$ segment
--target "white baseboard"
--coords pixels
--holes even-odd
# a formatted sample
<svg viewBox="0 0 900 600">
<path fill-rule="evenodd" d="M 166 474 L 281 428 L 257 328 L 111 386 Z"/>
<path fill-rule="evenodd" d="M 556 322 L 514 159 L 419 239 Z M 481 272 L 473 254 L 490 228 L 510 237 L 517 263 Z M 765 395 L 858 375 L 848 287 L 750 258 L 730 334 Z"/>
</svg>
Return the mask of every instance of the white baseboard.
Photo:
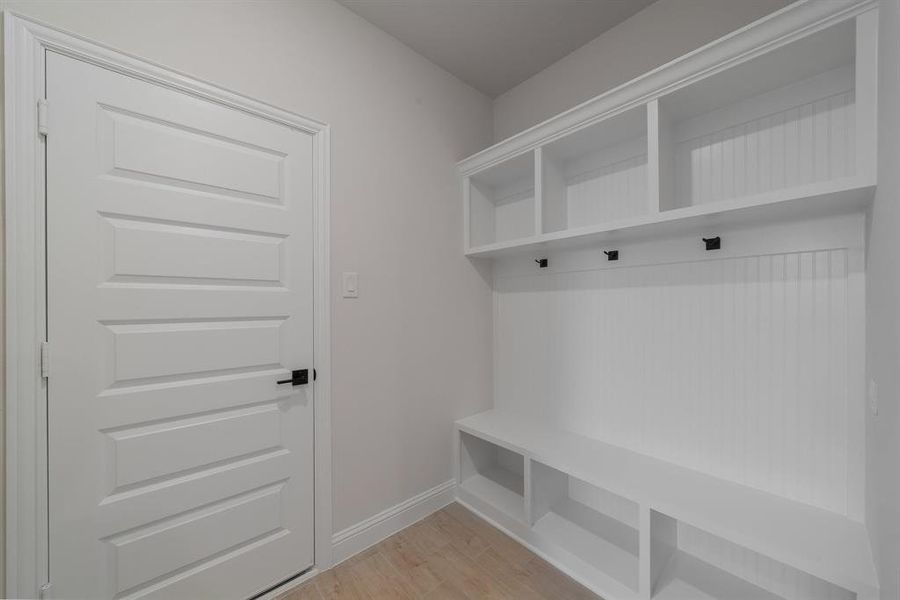
<svg viewBox="0 0 900 600">
<path fill-rule="evenodd" d="M 453 502 L 456 482 L 449 480 L 383 511 L 363 521 L 334 534 L 332 538 L 333 554 L 333 564 L 336 565 L 433 513 Z"/>
</svg>

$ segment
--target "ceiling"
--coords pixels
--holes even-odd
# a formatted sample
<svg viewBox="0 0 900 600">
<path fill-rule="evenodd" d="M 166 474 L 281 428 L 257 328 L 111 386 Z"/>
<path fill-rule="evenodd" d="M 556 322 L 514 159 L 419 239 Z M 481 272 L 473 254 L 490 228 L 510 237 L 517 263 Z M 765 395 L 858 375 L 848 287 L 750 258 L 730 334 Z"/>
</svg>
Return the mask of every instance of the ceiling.
<svg viewBox="0 0 900 600">
<path fill-rule="evenodd" d="M 491 97 L 498 96 L 652 3 L 654 0 L 337 0 L 343 5 L 464 81 Z"/>
</svg>

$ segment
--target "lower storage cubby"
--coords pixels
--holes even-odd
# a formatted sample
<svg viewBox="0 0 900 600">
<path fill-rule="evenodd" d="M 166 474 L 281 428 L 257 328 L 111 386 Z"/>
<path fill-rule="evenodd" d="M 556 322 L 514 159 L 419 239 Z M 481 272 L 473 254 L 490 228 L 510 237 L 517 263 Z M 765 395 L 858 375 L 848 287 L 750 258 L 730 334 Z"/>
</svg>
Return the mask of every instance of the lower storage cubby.
<svg viewBox="0 0 900 600">
<path fill-rule="evenodd" d="M 651 559 L 652 597 L 656 600 L 855 600 L 856 594 L 789 566 L 651 510 Z"/>
<path fill-rule="evenodd" d="M 502 447 L 460 431 L 460 487 L 468 493 L 498 510 L 503 514 L 526 523 L 524 493 L 524 457 Z"/>
<path fill-rule="evenodd" d="M 594 583 L 597 589 L 620 590 L 625 594 L 638 592 L 639 559 L 638 507 L 635 503 L 590 485 L 542 463 L 533 461 L 531 465 L 532 499 L 531 519 L 534 536 L 545 553 L 570 567 L 579 579 Z"/>
<path fill-rule="evenodd" d="M 583 436 L 553 428 L 538 420 L 493 410 L 457 421 L 460 501 L 606 600 L 664 599 L 669 600 L 873 600 L 880 596 L 866 526 L 845 516 L 754 489 Z"/>
<path fill-rule="evenodd" d="M 654 598 L 658 600 L 785 600 L 784 598 L 743 580 L 728 572 L 720 569 L 693 556 L 684 552 L 678 551 L 670 559 L 658 581 Z"/>
</svg>

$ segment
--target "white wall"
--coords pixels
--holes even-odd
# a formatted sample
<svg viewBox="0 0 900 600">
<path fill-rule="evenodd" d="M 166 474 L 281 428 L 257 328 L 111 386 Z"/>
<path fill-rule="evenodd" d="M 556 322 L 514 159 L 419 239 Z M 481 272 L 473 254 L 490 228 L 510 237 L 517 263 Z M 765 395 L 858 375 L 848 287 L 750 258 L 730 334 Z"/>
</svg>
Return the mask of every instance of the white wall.
<svg viewBox="0 0 900 600">
<path fill-rule="evenodd" d="M 791 3 L 786 0 L 659 0 L 640 12 L 498 97 L 494 101 L 494 142 L 500 141 L 508 137 L 697 48 Z"/>
<path fill-rule="evenodd" d="M 868 244 L 868 356 L 869 377 L 877 383 L 879 405 L 877 417 L 868 412 L 867 458 L 867 520 L 880 574 L 883 600 L 897 600 L 900 596 L 900 266 L 898 262 L 900 246 L 900 170 L 897 163 L 900 158 L 900 12 L 900 0 L 881 0 L 879 44 L 879 150 L 878 187 L 872 212 Z"/>
<path fill-rule="evenodd" d="M 453 420 L 490 406 L 491 294 L 489 283 L 462 255 L 460 225 L 462 221 L 455 162 L 489 144 L 491 135 L 491 101 L 331 0 L 284 2 L 243 1 L 133 2 L 24 2 L 3 0 L 0 7 L 10 9 L 289 110 L 327 122 L 332 126 L 332 206 L 334 531 L 341 530 L 451 478 L 451 428 Z M 340 272 L 360 272 L 360 299 L 340 299 Z"/>
</svg>

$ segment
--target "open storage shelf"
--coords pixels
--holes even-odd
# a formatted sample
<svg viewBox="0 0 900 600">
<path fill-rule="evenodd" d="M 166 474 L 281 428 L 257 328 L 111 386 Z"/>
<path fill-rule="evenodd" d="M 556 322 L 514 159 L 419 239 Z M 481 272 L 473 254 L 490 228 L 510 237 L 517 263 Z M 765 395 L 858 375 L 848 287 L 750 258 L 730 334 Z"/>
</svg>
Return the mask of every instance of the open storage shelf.
<svg viewBox="0 0 900 600">
<path fill-rule="evenodd" d="M 747 41 L 723 40 L 724 49 L 712 45 L 609 92 L 461 162 L 468 216 L 465 252 L 470 257 L 494 257 L 597 245 L 607 242 L 685 233 L 709 233 L 703 228 L 773 222 L 783 218 L 810 218 L 864 210 L 874 196 L 876 159 L 877 15 L 864 7 L 859 12 L 796 30 L 796 34 L 775 33 L 763 52 L 753 28 L 742 33 Z M 812 6 L 801 10 L 826 10 Z"/>
<path fill-rule="evenodd" d="M 650 563 L 650 577 L 639 585 L 646 587 L 663 580 L 662 572 L 670 568 L 669 584 L 657 586 L 661 593 L 677 599 L 690 585 L 702 591 L 702 583 L 721 598 L 736 597 L 751 584 L 714 566 L 687 558 L 670 565 L 672 557 L 680 556 L 677 526 L 692 527 L 823 583 L 829 591 L 829 597 L 868 600 L 875 597 L 878 586 L 869 539 L 864 524 L 838 514 L 718 478 L 593 439 L 566 432 L 514 414 L 491 410 L 456 422 L 460 444 L 460 490 L 495 508 L 501 516 L 495 519 L 578 580 L 610 598 L 630 598 L 636 593 L 631 576 L 635 553 Z M 619 499 L 615 516 L 585 505 L 584 495 L 573 494 L 572 484 L 598 487 Z M 526 499 L 520 493 L 519 463 L 529 464 L 531 484 Z M 647 539 L 650 547 L 642 552 L 634 540 L 635 531 L 643 531 L 640 539 Z M 505 476 L 515 483 L 514 492 L 499 482 Z M 630 504 L 641 511 L 638 527 Z M 523 519 L 522 506 L 530 506 L 530 519 Z M 470 496 L 459 494 L 464 503 Z"/>
<path fill-rule="evenodd" d="M 651 586 L 653 598 L 667 600 L 784 600 L 791 597 L 800 600 L 853 600 L 856 596 L 853 592 L 832 584 L 787 565 L 747 550 L 655 511 L 651 511 Z M 748 571 L 748 563 L 763 567 Z M 742 557 L 746 560 L 736 562 L 735 557 Z"/>
<path fill-rule="evenodd" d="M 856 176 L 855 22 L 845 21 L 669 94 L 659 99 L 660 181 L 660 210 L 667 210 L 699 205 Z"/>
<path fill-rule="evenodd" d="M 542 231 L 546 233 L 580 228 L 647 214 L 650 210 L 647 186 L 647 115 L 646 106 L 640 106 L 549 143 L 541 148 L 542 182 Z"/>
<path fill-rule="evenodd" d="M 527 238 L 536 235 L 535 188 L 535 158 L 533 152 L 528 152 L 488 168 L 468 178 L 469 230 L 471 245 L 478 246 L 507 241 Z"/>
<path fill-rule="evenodd" d="M 460 438 L 460 485 L 463 490 L 507 515 L 519 521 L 525 522 L 524 485 L 524 460 L 522 456 L 497 445 L 474 436 L 462 434 Z"/>
<path fill-rule="evenodd" d="M 539 462 L 531 462 L 532 498 L 532 519 L 535 536 L 545 544 L 546 552 L 568 563 L 577 565 L 577 570 L 595 582 L 595 586 L 604 589 L 621 586 L 633 593 L 638 593 L 639 559 L 638 505 L 618 496 L 611 503 L 601 490 Z M 611 516 L 609 509 L 603 504 L 611 504 L 618 514 Z"/>
<path fill-rule="evenodd" d="M 542 257 L 546 252 L 599 246 L 608 242 L 641 241 L 693 234 L 713 233 L 720 228 L 735 228 L 745 226 L 758 226 L 820 218 L 843 214 L 864 212 L 873 198 L 875 185 L 862 185 L 855 177 L 838 182 L 827 182 L 801 186 L 796 197 L 787 197 L 781 192 L 771 192 L 747 198 L 738 198 L 630 218 L 581 229 L 561 231 L 532 238 L 470 249 L 465 255 L 475 258 L 491 258 L 529 254 Z"/>
<path fill-rule="evenodd" d="M 653 597 L 658 600 L 784 600 L 784 598 L 768 591 L 686 553 L 680 551 L 671 557 L 657 583 Z"/>
</svg>

